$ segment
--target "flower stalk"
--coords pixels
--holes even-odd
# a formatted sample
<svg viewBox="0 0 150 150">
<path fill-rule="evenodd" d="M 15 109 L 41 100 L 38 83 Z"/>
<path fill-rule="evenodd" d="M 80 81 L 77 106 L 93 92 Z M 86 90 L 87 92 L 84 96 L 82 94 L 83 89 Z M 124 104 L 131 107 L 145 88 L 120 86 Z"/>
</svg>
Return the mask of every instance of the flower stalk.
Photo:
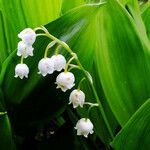
<svg viewBox="0 0 150 150">
<path fill-rule="evenodd" d="M 47 58 L 48 52 L 48 50 L 56 44 L 56 41 L 51 41 L 53 42 L 50 42 L 47 46 L 45 50 L 44 57 L 45 58 Z"/>
<path fill-rule="evenodd" d="M 57 42 L 57 43 L 63 47 L 69 52 L 72 57 L 72 59 L 70 60 L 69 64 L 72 60 L 73 59 L 75 59 L 75 60 L 77 64 L 80 68 L 84 74 L 91 87 L 93 93 L 99 107 L 99 109 L 106 125 L 112 139 L 114 138 L 113 131 L 112 133 L 111 127 L 108 120 L 103 107 L 101 102 L 99 98 L 95 88 L 92 81 L 91 82 L 91 78 L 89 78 L 89 74 L 88 76 L 87 72 L 82 65 L 79 59 L 77 58 L 79 57 L 74 57 L 74 54 L 70 47 L 64 42 L 58 39 L 49 33 L 47 29 L 45 27 L 41 26 L 41 28 L 37 28 L 44 31 L 46 33 L 38 34 L 40 36 L 46 36 L 52 40 Z M 66 71 L 68 69 L 65 69 L 65 70 Z M 65 67 L 67 68 L 69 67 Z"/>
<path fill-rule="evenodd" d="M 68 68 L 70 64 L 75 58 L 73 55 L 73 58 L 72 56 L 66 65 L 64 73 L 65 72 L 69 71 L 68 70 Z"/>
<path fill-rule="evenodd" d="M 96 91 L 95 87 L 94 87 L 92 78 L 89 72 L 85 70 L 77 56 L 66 43 L 60 40 L 54 36 L 50 34 L 48 30 L 43 26 L 42 26 L 32 30 L 32 29 L 28 28 L 23 30 L 23 31 L 18 34 L 19 35 L 17 36 L 23 40 L 18 44 L 18 50 L 17 55 L 22 57 L 21 58 L 21 63 L 16 66 L 15 71 L 15 77 L 20 77 L 22 80 L 24 77 L 28 78 L 29 70 L 28 66 L 27 65 L 23 63 L 24 58 L 26 58 L 29 56 L 33 56 L 33 50 L 32 46 L 35 41 L 37 36 L 45 36 L 52 40 L 47 46 L 45 50 L 44 56 L 45 57 L 40 60 L 38 64 L 39 74 L 42 74 L 42 76 L 46 76 L 47 74 L 51 74 L 55 71 L 60 71 L 64 68 L 64 72 L 62 72 L 57 76 L 56 81 L 57 87 L 55 88 L 59 88 L 64 92 L 65 92 L 70 89 L 74 86 L 75 78 L 73 73 L 69 72 L 71 69 L 75 68 L 80 69 L 83 73 L 85 77 L 80 81 L 77 89 L 72 91 L 69 98 L 70 104 L 72 103 L 74 108 L 79 107 L 77 106 L 83 107 L 84 104 L 89 105 L 88 114 L 88 118 L 92 107 L 98 106 L 99 109 L 106 125 L 112 139 L 114 138 L 113 132 L 112 131 L 108 120 L 101 102 Z M 77 135 L 83 135 L 87 137 L 89 133 L 93 134 L 93 125 L 91 121 L 87 118 L 81 118 L 77 123 L 76 127 L 77 131 Z M 84 92 L 80 90 L 81 83 L 86 79 L 88 81 L 97 103 L 93 103 L 85 102 L 85 96 Z M 65 58 L 63 55 L 59 54 L 59 48 L 62 47 L 71 55 L 71 57 L 67 63 Z M 48 53 L 48 50 L 56 44 L 58 44 L 54 55 L 50 58 L 47 57 Z M 44 32 L 36 34 L 35 32 L 39 30 L 41 30 Z M 76 63 L 76 65 L 70 63 L 74 60 Z M 85 129 L 83 127 L 84 125 Z M 88 126 L 88 128 L 85 127 Z"/>
<path fill-rule="evenodd" d="M 80 89 L 82 82 L 87 78 L 83 77 L 80 81 L 78 85 L 78 88 L 76 89 L 80 90 Z M 85 103 L 84 102 L 84 104 L 85 104 Z"/>
</svg>

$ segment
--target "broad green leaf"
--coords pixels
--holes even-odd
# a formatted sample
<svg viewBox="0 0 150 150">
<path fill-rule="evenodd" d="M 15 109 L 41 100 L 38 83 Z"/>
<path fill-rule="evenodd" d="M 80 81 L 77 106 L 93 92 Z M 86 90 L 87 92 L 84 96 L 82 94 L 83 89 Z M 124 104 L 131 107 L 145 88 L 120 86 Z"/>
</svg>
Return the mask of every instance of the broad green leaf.
<svg viewBox="0 0 150 150">
<path fill-rule="evenodd" d="M 98 28 L 97 35 L 98 39 L 96 53 L 96 59 L 97 65 L 96 69 L 98 70 L 99 75 L 106 98 L 113 112 L 119 123 L 123 126 L 131 116 L 138 108 L 150 95 L 150 88 L 148 80 L 150 75 L 149 68 L 145 54 L 146 52 L 149 53 L 149 49 L 147 47 L 139 37 L 139 32 L 137 31 L 137 27 L 133 20 L 126 11 L 117 1 L 113 0 L 109 0 L 107 4 L 102 8 L 97 17 L 98 22 L 97 25 L 97 30 Z"/>
<path fill-rule="evenodd" d="M 24 18 L 27 24 L 27 26 L 32 27 L 36 27 L 37 25 L 46 24 L 54 20 L 60 16 L 60 13 L 62 4 L 62 0 L 41 0 L 43 1 L 35 0 L 30 0 L 30 2 L 26 0 L 21 0 L 22 10 L 24 13 Z"/>
<path fill-rule="evenodd" d="M 0 11 L 0 30 L 1 36 L 0 41 L 1 39 L 1 49 L 0 62 L 0 67 L 1 69 L 1 64 L 2 64 L 4 59 L 2 58 L 6 58 L 8 56 L 8 52 L 5 50 L 7 49 L 6 38 L 4 27 L 3 21 L 4 23 L 4 18 L 3 18 L 1 10 Z"/>
<path fill-rule="evenodd" d="M 62 5 L 62 11 L 61 9 L 62 13 L 63 14 L 69 10 L 75 7 L 82 5 L 86 3 L 86 0 L 72 0 L 68 2 L 68 0 L 63 0 Z"/>
<path fill-rule="evenodd" d="M 149 138 L 150 140 L 150 110 L 149 112 L 150 104 L 150 99 L 149 99 L 139 108 L 125 125 L 123 128 L 117 135 L 112 143 L 113 148 L 115 148 L 115 150 L 144 150 L 149 149 L 150 145 Z"/>
<path fill-rule="evenodd" d="M 3 150 L 14 150 L 16 149 L 14 143 L 12 135 L 12 133 L 10 124 L 7 114 L 3 112 L 0 112 L 0 149 Z"/>
<path fill-rule="evenodd" d="M 86 4 L 90 4 L 97 3 L 105 1 L 106 0 L 73 0 L 69 1 L 67 0 L 63 0 L 62 5 L 61 13 L 63 14 L 72 9 L 79 6 Z"/>
</svg>

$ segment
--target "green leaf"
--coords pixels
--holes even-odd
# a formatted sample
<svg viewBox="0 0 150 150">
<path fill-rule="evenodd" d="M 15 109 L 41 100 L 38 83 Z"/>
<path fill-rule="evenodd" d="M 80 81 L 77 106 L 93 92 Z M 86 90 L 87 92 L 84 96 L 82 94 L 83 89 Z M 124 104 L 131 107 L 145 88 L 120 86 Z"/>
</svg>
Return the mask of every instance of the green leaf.
<svg viewBox="0 0 150 150">
<path fill-rule="evenodd" d="M 92 4 L 102 2 L 106 0 L 72 0 L 68 2 L 68 0 L 63 0 L 62 5 L 62 9 L 61 10 L 62 14 L 63 14 L 72 9 L 79 6 L 86 4 Z"/>
<path fill-rule="evenodd" d="M 97 38 L 99 39 L 97 43 L 96 54 L 96 64 L 97 64 L 96 68 L 98 72 L 106 98 L 113 112 L 119 123 L 123 126 L 131 116 L 139 107 L 150 95 L 149 77 L 150 75 L 149 68 L 146 57 L 147 57 L 145 53 L 149 54 L 149 50 L 147 46 L 143 41 L 139 35 L 136 24 L 126 10 L 122 7 L 118 1 L 114 0 L 109 0 L 108 2 L 99 13 L 97 20 L 99 20 L 97 24 Z"/>
<path fill-rule="evenodd" d="M 62 14 L 63 14 L 70 10 L 71 9 L 84 4 L 87 2 L 84 0 L 72 0 L 68 2 L 68 0 L 63 0 L 62 5 L 62 10 L 61 8 Z"/>
<path fill-rule="evenodd" d="M 3 150 L 15 150 L 15 147 L 13 139 L 12 134 L 10 123 L 7 115 L 5 112 L 0 112 L 0 149 Z"/>
<path fill-rule="evenodd" d="M 7 47 L 5 34 L 3 20 L 4 22 L 1 10 L 0 11 L 0 30 L 1 38 L 0 36 L 1 44 L 1 49 L 0 62 L 0 67 L 1 69 L 1 64 L 3 63 L 4 57 L 5 59 L 8 55 L 8 52 L 6 51 Z"/>
<path fill-rule="evenodd" d="M 135 113 L 125 125 L 123 128 L 117 135 L 112 143 L 112 145 L 115 149 L 116 150 L 144 150 L 149 149 L 150 145 L 149 138 L 150 140 L 150 110 L 149 112 L 150 104 L 150 99 L 146 101 Z"/>
<path fill-rule="evenodd" d="M 42 24 L 46 24 L 58 18 L 60 15 L 62 3 L 62 0 L 41 0 L 43 1 L 35 0 L 29 0 L 31 1 L 24 0 L 19 1 L 21 2 L 22 10 L 24 14 L 24 18 L 26 22 L 27 26 L 31 27 L 35 27 Z"/>
</svg>

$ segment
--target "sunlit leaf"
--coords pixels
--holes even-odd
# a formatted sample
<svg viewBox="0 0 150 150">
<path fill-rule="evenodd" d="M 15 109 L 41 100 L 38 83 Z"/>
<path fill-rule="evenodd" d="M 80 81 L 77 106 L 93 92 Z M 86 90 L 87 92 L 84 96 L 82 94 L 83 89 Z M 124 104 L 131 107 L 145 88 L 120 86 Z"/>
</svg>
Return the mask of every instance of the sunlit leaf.
<svg viewBox="0 0 150 150">
<path fill-rule="evenodd" d="M 112 143 L 112 145 L 115 149 L 116 150 L 144 150 L 149 149 L 150 145 L 149 138 L 150 140 L 150 110 L 149 112 L 150 104 L 150 99 L 149 99 L 140 107 L 130 119 L 123 128 L 117 135 Z"/>
<path fill-rule="evenodd" d="M 86 3 L 86 1 L 84 0 L 71 0 L 68 4 L 68 0 L 63 0 L 62 6 L 62 10 L 61 10 L 63 14 L 69 10 L 80 5 L 82 5 Z"/>
<path fill-rule="evenodd" d="M 148 80 L 150 75 L 149 69 L 146 58 L 145 53 L 146 51 L 149 52 L 149 50 L 143 43 L 139 37 L 139 33 L 137 32 L 137 28 L 135 24 L 129 15 L 126 11 L 118 2 L 114 0 L 110 1 L 99 11 L 97 29 L 99 29 L 97 32 L 98 40 L 96 52 L 97 70 L 98 68 L 99 77 L 101 80 L 102 86 L 104 90 L 105 95 L 110 106 L 117 119 L 121 125 L 124 125 L 129 118 L 146 99 L 150 96 L 149 94 L 150 88 Z"/>
<path fill-rule="evenodd" d="M 147 2 L 145 6 L 142 11 L 142 18 L 145 25 L 147 34 L 150 40 L 150 18 L 149 20 L 150 12 L 150 2 Z"/>
</svg>

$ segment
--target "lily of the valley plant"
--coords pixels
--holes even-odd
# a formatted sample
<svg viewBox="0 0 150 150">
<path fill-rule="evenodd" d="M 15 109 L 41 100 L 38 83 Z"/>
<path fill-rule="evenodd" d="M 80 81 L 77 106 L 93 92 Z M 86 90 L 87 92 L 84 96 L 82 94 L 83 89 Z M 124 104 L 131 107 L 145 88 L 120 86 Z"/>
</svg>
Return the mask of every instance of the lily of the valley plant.
<svg viewBox="0 0 150 150">
<path fill-rule="evenodd" d="M 84 77 L 80 82 L 78 87 L 79 88 L 72 91 L 69 98 L 69 104 L 73 103 L 73 108 L 77 108 L 78 106 L 83 107 L 84 103 L 89 105 L 88 113 L 87 117 L 90 113 L 90 109 L 94 106 L 98 106 L 98 104 L 85 102 L 85 96 L 84 92 L 80 90 L 80 86 L 83 80 L 86 78 L 91 84 L 93 88 L 93 84 L 92 82 L 90 77 L 89 79 L 89 74 L 84 68 L 80 62 L 76 54 L 71 50 L 67 44 L 53 36 L 48 31 L 45 27 L 41 26 L 42 27 L 34 28 L 36 29 L 27 28 L 18 34 L 18 37 L 22 39 L 18 44 L 17 56 L 21 56 L 21 60 L 20 64 L 17 64 L 15 70 L 15 76 L 13 77 L 20 77 L 20 79 L 27 78 L 29 74 L 29 70 L 28 66 L 24 63 L 24 58 L 26 58 L 29 56 L 33 56 L 33 52 L 34 48 L 32 46 L 38 36 L 45 36 L 51 39 L 52 40 L 47 46 L 45 50 L 44 57 L 39 61 L 38 66 L 39 71 L 38 74 L 40 74 L 44 77 L 49 74 L 53 74 L 54 71 L 59 71 L 65 70 L 62 72 L 57 76 L 55 84 L 57 84 L 57 88 L 59 88 L 64 92 L 71 89 L 75 86 L 75 77 L 73 73 L 69 70 L 76 68 L 84 72 L 85 74 L 85 78 Z M 77 135 L 82 135 L 87 138 L 89 134 L 93 134 L 93 125 L 89 118 L 86 117 L 79 120 L 76 125 L 75 129 L 77 130 Z M 67 62 L 64 56 L 58 53 L 58 50 L 60 46 L 64 47 L 70 54 L 71 58 Z M 54 46 L 55 44 L 59 44 L 54 55 L 50 57 L 46 56 L 48 55 L 48 50 Z M 37 29 L 38 30 L 42 30 L 44 32 L 36 34 Z M 72 64 L 73 59 L 74 60 L 75 60 L 77 64 L 77 65 Z"/>
<path fill-rule="evenodd" d="M 150 59 L 150 0 L 42 0 L 0 0 L 0 87 L 0 150 L 18 150 L 27 149 L 38 150 L 57 149 L 92 150 L 110 149 L 119 150 L 150 150 L 150 144 Z"/>
</svg>

